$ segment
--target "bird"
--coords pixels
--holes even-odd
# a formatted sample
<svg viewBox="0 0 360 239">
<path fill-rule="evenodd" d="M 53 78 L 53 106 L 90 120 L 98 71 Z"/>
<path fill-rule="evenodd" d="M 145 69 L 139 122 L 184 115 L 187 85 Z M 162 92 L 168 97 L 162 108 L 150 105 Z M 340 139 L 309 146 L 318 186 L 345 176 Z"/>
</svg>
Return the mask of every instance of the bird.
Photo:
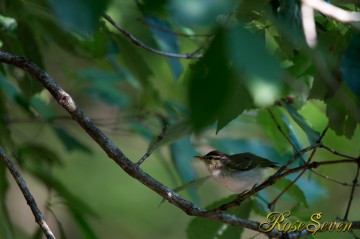
<svg viewBox="0 0 360 239">
<path fill-rule="evenodd" d="M 217 150 L 214 150 L 203 156 L 194 156 L 202 161 L 215 181 L 229 189 L 231 192 L 240 193 L 250 190 L 257 184 L 261 182 L 266 178 L 268 169 L 273 168 L 279 168 L 276 163 L 267 159 L 248 152 L 230 155 Z"/>
</svg>

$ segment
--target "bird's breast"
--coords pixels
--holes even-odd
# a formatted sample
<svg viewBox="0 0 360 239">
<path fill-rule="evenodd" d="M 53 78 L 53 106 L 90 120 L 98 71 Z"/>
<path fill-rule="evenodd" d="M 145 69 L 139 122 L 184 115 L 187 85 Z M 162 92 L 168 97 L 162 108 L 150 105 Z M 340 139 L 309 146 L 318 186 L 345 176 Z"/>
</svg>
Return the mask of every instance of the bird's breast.
<svg viewBox="0 0 360 239">
<path fill-rule="evenodd" d="M 244 171 L 234 172 L 233 171 L 223 172 L 217 169 L 214 169 L 211 173 L 212 177 L 219 183 L 226 187 L 230 190 L 234 192 L 242 192 L 246 190 L 250 190 L 254 185 L 263 181 L 265 176 L 262 168 L 256 168 L 248 171 Z"/>
</svg>

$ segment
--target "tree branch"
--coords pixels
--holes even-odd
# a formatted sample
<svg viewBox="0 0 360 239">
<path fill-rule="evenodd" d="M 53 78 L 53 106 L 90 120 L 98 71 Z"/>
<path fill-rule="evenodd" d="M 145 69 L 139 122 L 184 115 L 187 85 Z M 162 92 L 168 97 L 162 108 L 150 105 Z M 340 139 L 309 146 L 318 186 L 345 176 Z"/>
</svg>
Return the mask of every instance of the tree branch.
<svg viewBox="0 0 360 239">
<path fill-rule="evenodd" d="M 53 96 L 58 102 L 71 116 L 107 154 L 109 158 L 110 158 L 124 170 L 129 176 L 133 177 L 171 203 L 181 209 L 187 214 L 193 216 L 198 216 L 210 219 L 211 220 L 226 223 L 235 226 L 242 226 L 259 232 L 259 223 L 235 217 L 229 214 L 219 212 L 211 214 L 205 214 L 205 210 L 195 205 L 189 201 L 183 198 L 168 188 L 145 172 L 139 167 L 125 156 L 120 149 L 113 144 L 93 123 L 90 118 L 79 109 L 68 93 L 67 93 L 45 72 L 38 67 L 38 66 L 22 57 L 16 56 L 0 50 L 0 61 L 9 64 L 19 67 L 29 74 L 35 79 L 39 81 Z M 272 237 L 276 237 L 282 233 L 277 231 L 273 231 L 267 234 Z"/>
<path fill-rule="evenodd" d="M 113 20 L 110 16 L 109 16 L 105 14 L 104 13 L 103 18 L 112 25 L 124 35 L 128 38 L 129 38 L 131 42 L 140 47 L 150 52 L 160 55 L 173 58 L 177 58 L 194 59 L 201 58 L 203 54 L 199 54 L 197 49 L 195 52 L 187 54 L 181 54 L 166 52 L 154 49 L 146 45 L 136 38 Z"/>
<path fill-rule="evenodd" d="M 36 223 L 39 224 L 39 225 L 43 232 L 46 237 L 46 238 L 51 239 L 57 239 L 56 238 L 46 222 L 44 217 L 37 205 L 35 198 L 32 195 L 28 187 L 27 186 L 25 181 L 19 172 L 16 168 L 14 164 L 8 156 L 7 156 L 2 147 L 0 147 L 0 157 L 2 161 L 3 161 L 18 185 L 22 193 L 34 216 Z"/>
<path fill-rule="evenodd" d="M 148 150 L 143 156 L 136 164 L 138 166 L 139 166 L 143 163 L 146 158 L 148 158 L 155 149 L 160 141 L 162 140 L 167 130 L 167 126 L 166 125 L 163 129 L 163 131 L 161 133 L 156 139 Z"/>
<path fill-rule="evenodd" d="M 176 32 L 160 26 L 149 22 L 143 19 L 139 18 L 138 21 L 145 25 L 146 25 L 154 29 L 156 29 L 169 34 L 175 35 L 181 37 L 185 37 L 189 38 L 196 37 L 209 37 L 213 36 L 213 34 L 205 33 L 198 33 L 188 34 L 180 32 Z"/>
<path fill-rule="evenodd" d="M 182 210 L 188 215 L 201 217 L 235 226 L 239 226 L 263 233 L 260 229 L 258 222 L 242 219 L 220 211 L 221 207 L 216 210 L 207 211 L 195 205 L 191 202 L 183 198 L 173 191 L 165 186 L 145 172 L 138 166 L 127 158 L 120 149 L 116 146 L 106 137 L 104 133 L 97 128 L 88 116 L 83 113 L 73 100 L 70 95 L 63 90 L 50 76 L 36 65 L 22 57 L 16 56 L 0 50 L 0 61 L 9 64 L 19 67 L 29 74 L 43 85 L 53 96 L 58 102 L 71 116 L 107 154 L 113 161 L 117 164 L 130 176 L 136 179 L 168 201 Z M 282 174 L 279 170 L 276 174 L 260 185 L 256 187 L 251 191 L 239 196 L 236 200 L 225 205 L 225 209 L 239 204 L 248 197 L 268 186 L 273 184 L 277 180 L 287 175 L 290 170 Z M 266 233 L 270 237 L 280 238 L 285 236 L 288 238 L 298 238 L 309 232 L 305 231 L 287 233 L 276 230 Z M 302 150 L 293 157 L 288 163 L 308 151 L 321 146 L 323 144 L 317 143 Z M 323 164 L 334 164 L 335 160 L 328 162 L 314 162 L 304 167 L 313 168 Z M 356 160 L 350 159 L 344 159 L 335 163 L 353 162 Z M 297 170 L 293 169 L 294 172 L 305 168 L 299 167 Z"/>
<path fill-rule="evenodd" d="M 360 170 L 360 162 L 359 160 L 357 167 L 357 169 L 355 177 L 353 181 L 353 183 L 350 194 L 349 200 L 345 214 L 344 219 L 344 220 L 348 220 L 348 217 L 352 202 L 354 193 L 355 192 L 355 188 L 357 184 Z"/>
</svg>

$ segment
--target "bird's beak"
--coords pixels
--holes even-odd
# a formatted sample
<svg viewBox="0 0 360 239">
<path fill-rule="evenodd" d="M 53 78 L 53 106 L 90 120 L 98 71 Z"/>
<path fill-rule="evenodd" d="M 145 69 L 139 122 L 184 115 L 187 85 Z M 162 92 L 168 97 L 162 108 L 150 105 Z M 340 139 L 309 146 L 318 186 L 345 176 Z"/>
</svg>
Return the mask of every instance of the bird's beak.
<svg viewBox="0 0 360 239">
<path fill-rule="evenodd" d="M 197 160 L 202 160 L 204 158 L 201 156 L 195 156 L 193 157 L 199 159 Z"/>
</svg>

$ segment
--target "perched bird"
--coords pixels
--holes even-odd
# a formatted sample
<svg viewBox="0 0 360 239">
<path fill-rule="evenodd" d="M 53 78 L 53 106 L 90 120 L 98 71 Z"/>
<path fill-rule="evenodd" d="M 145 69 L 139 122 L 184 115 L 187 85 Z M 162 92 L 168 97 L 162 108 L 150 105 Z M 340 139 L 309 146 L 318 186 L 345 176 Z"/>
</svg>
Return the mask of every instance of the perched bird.
<svg viewBox="0 0 360 239">
<path fill-rule="evenodd" d="M 264 158 L 255 155 L 251 153 L 242 153 L 230 155 L 224 153 L 220 151 L 214 150 L 203 156 L 194 156 L 203 162 L 213 178 L 216 181 L 230 190 L 234 192 L 240 193 L 251 189 L 256 184 L 262 182 L 265 178 L 267 169 L 274 168 L 279 168 L 276 163 Z"/>
</svg>

